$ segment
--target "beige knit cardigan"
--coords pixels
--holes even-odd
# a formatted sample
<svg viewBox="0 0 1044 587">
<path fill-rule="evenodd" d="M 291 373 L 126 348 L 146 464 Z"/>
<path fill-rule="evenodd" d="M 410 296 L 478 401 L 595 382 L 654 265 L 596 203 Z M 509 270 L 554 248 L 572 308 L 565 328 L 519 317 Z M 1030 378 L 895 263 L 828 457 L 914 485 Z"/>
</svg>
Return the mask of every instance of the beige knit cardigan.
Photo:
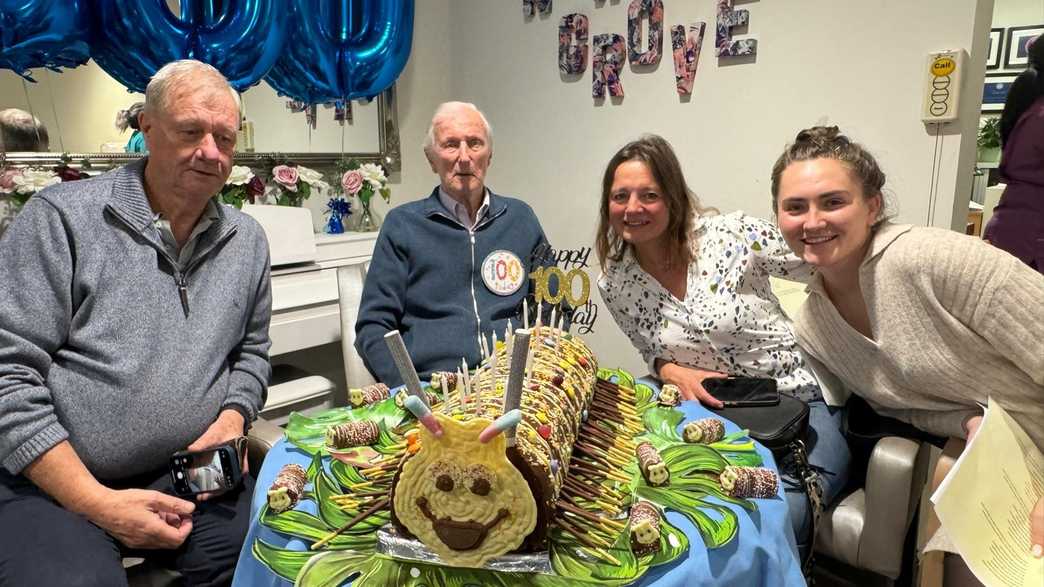
<svg viewBox="0 0 1044 587">
<path fill-rule="evenodd" d="M 962 423 L 992 396 L 1017 420 L 1037 446 L 1044 451 L 1044 277 L 1009 254 L 978 239 L 946 230 L 885 223 L 876 230 L 870 249 L 859 270 L 860 288 L 868 310 L 872 339 L 865 338 L 840 316 L 824 290 L 821 276 L 815 276 L 809 286 L 810 295 L 795 320 L 795 331 L 803 347 L 840 380 L 844 387 L 866 399 L 880 413 L 898 418 L 939 436 L 965 437 Z M 841 403 L 835 389 L 828 401 Z"/>
</svg>

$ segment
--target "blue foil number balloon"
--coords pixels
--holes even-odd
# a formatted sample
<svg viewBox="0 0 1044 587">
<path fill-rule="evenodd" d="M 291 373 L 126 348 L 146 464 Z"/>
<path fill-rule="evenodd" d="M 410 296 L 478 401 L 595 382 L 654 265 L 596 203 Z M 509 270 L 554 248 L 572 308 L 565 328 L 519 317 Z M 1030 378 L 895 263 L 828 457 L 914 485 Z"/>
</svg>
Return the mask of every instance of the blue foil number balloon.
<svg viewBox="0 0 1044 587">
<path fill-rule="evenodd" d="M 89 58 L 89 20 L 87 14 L 86 0 L 0 0 L 0 68 L 9 69 L 33 82 L 28 72 L 30 68 L 46 67 L 57 71 L 59 67 L 71 68 L 84 64 Z"/>
<path fill-rule="evenodd" d="M 291 0 L 291 25 L 284 51 L 265 79 L 280 94 L 311 104 L 344 99 L 371 98 L 388 88 L 400 74 L 406 63 L 411 49 L 414 12 L 414 0 Z"/>
<path fill-rule="evenodd" d="M 225 75 L 233 87 L 242 91 L 257 83 L 273 65 L 283 49 L 287 34 L 289 8 L 285 0 L 180 0 L 181 15 L 174 15 L 167 7 L 166 0 L 92 0 L 92 20 L 91 55 L 102 69 L 130 90 L 143 92 L 151 76 L 166 63 L 176 60 L 190 58 L 211 64 Z"/>
</svg>

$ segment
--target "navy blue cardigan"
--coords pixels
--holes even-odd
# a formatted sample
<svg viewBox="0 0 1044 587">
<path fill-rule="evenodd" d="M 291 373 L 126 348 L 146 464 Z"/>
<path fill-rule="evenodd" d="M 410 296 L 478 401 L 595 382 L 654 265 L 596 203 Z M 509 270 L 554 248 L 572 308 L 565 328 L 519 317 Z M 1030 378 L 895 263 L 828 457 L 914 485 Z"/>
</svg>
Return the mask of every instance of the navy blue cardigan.
<svg viewBox="0 0 1044 587">
<path fill-rule="evenodd" d="M 530 206 L 520 200 L 494 194 L 491 189 L 489 211 L 474 229 L 474 246 L 468 231 L 440 204 L 437 186 L 428 198 L 404 204 L 390 211 L 380 231 L 364 287 L 359 315 L 356 324 L 356 347 L 370 372 L 379 380 L 391 386 L 401 385 L 402 381 L 383 339 L 384 334 L 396 328 L 400 331 L 415 367 L 423 380 L 436 370 L 456 370 L 463 356 L 473 368 L 480 359 L 478 336 L 479 331 L 488 341 L 493 330 L 501 340 L 509 317 L 517 329 L 521 322 L 520 311 L 523 298 L 529 296 L 532 305 L 532 281 L 527 277 L 533 267 L 544 264 L 531 258 L 534 252 L 546 239 L 539 222 Z M 524 285 L 508 296 L 497 295 L 486 287 L 481 274 L 482 262 L 495 250 L 508 250 L 518 256 L 525 269 Z"/>
</svg>

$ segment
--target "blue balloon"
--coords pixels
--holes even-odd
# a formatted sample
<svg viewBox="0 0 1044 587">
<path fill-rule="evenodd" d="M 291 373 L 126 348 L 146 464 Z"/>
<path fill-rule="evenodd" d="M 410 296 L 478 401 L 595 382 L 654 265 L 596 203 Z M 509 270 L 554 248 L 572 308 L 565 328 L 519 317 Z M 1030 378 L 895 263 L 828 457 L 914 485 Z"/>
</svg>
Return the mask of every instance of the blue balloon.
<svg viewBox="0 0 1044 587">
<path fill-rule="evenodd" d="M 257 83 L 273 65 L 283 49 L 287 31 L 289 10 L 285 0 L 181 0 L 181 17 L 170 12 L 164 0 L 91 0 L 92 36 L 90 42 L 91 55 L 102 69 L 130 90 L 143 92 L 153 74 L 166 63 L 181 59 L 194 59 L 211 64 L 224 74 L 234 88 L 242 91 Z"/>
<path fill-rule="evenodd" d="M 30 68 L 46 67 L 57 71 L 59 67 L 72 68 L 84 64 L 89 58 L 89 21 L 84 0 L 0 0 L 0 68 L 11 70 L 33 82 L 28 72 Z"/>
<path fill-rule="evenodd" d="M 278 93 L 309 104 L 322 103 L 344 99 L 371 98 L 391 86 L 404 68 L 411 49 L 414 12 L 414 0 L 291 0 L 291 25 L 284 51 L 265 79 Z"/>
</svg>

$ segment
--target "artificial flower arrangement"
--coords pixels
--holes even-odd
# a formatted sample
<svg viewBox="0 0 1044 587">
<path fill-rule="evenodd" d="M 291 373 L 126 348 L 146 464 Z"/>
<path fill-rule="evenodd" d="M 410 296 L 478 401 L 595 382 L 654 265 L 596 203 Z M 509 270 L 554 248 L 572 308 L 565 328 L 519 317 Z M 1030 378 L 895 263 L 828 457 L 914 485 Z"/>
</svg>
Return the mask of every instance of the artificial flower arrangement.
<svg viewBox="0 0 1044 587">
<path fill-rule="evenodd" d="M 32 195 L 46 187 L 65 181 L 72 181 L 84 178 L 88 176 L 80 171 L 64 165 L 48 169 L 42 169 L 27 167 L 8 167 L 0 171 L 0 193 L 9 197 L 15 210 L 20 209 L 29 199 Z"/>
<path fill-rule="evenodd" d="M 358 197 L 361 211 L 357 229 L 366 232 L 376 230 L 378 226 L 371 209 L 371 200 L 375 194 L 379 194 L 386 202 L 390 202 L 390 190 L 384 170 L 380 165 L 372 163 L 361 164 L 355 159 L 337 164 L 341 172 L 341 185 L 345 197 Z"/>
<path fill-rule="evenodd" d="M 330 187 L 328 183 L 324 181 L 321 173 L 309 168 L 291 163 L 275 165 L 271 171 L 273 184 L 279 188 L 279 193 L 276 198 L 277 205 L 300 207 L 304 200 L 308 199 L 314 189 L 325 190 L 329 191 Z"/>
<path fill-rule="evenodd" d="M 225 185 L 220 194 L 220 201 L 240 209 L 245 202 L 253 203 L 265 193 L 265 183 L 248 166 L 233 166 Z"/>
</svg>

